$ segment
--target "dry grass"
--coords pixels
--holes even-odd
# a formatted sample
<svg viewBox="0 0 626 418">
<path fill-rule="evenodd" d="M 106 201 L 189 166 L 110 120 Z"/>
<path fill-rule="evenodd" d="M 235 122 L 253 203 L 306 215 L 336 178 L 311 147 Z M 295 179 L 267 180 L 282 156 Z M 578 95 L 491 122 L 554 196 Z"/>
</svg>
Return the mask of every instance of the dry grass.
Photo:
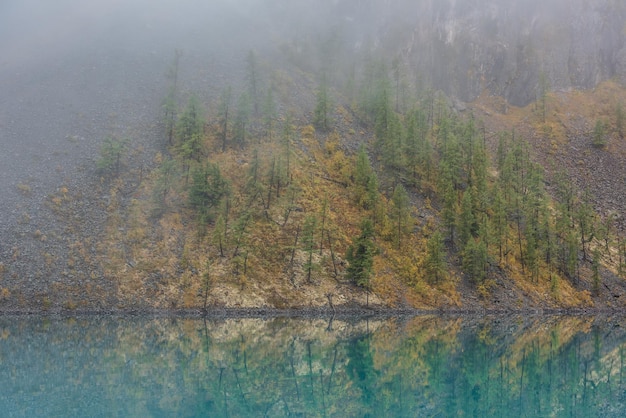
<svg viewBox="0 0 626 418">
<path fill-rule="evenodd" d="M 231 182 L 232 194 L 223 258 L 213 238 L 215 224 L 209 224 L 201 231 L 194 214 L 187 206 L 186 187 L 181 176 L 166 197 L 164 214 L 157 220 L 150 218 L 152 207 L 151 198 L 157 173 L 148 174 L 128 207 L 122 208 L 120 196 L 121 183 L 112 183 L 109 194 L 107 239 L 98 245 L 105 255 L 101 261 L 106 277 L 116 283 L 121 304 L 132 305 L 138 301 L 156 307 L 201 307 L 208 288 L 207 303 L 212 306 L 246 307 L 271 306 L 280 308 L 299 305 L 326 306 L 330 294 L 335 304 L 354 302 L 365 303 L 365 292 L 345 282 L 343 257 L 352 241 L 359 233 L 360 220 L 371 215 L 353 202 L 350 177 L 355 158 L 341 146 L 347 140 L 337 133 L 322 135 L 306 123 L 297 129 L 290 156 L 289 191 L 284 183 L 280 192 L 267 190 L 270 167 L 284 151 L 279 142 L 269 142 L 264 134 L 258 133 L 249 138 L 247 149 L 229 148 L 223 153 L 216 132 L 208 132 L 204 144 L 209 160 L 219 165 L 221 172 Z M 427 238 L 436 227 L 436 214 L 425 197 L 413 192 L 420 214 L 414 212 L 411 232 L 404 237 L 400 251 L 392 241 L 379 238 L 376 243 L 379 251 L 375 258 L 370 303 L 422 308 L 461 307 L 468 299 L 461 292 L 461 274 L 451 264 L 448 276 L 438 283 L 430 283 L 425 276 L 423 265 Z M 502 100 L 484 95 L 473 105 L 474 109 L 489 115 L 489 129 L 510 131 L 514 128 L 524 130 L 523 135 L 534 138 L 552 154 L 562 153 L 569 132 L 586 126 L 587 121 L 610 110 L 613 85 L 604 84 L 590 94 L 566 93 L 552 94 L 548 99 L 548 114 L 545 123 L 539 119 L 532 105 L 522 109 L 507 106 Z M 513 288 L 520 308 L 526 303 L 554 306 L 588 306 L 592 303 L 589 293 L 574 289 L 569 282 L 555 275 L 542 274 L 535 284 L 522 272 L 518 255 L 512 251 L 507 261 L 507 279 Z M 310 283 L 306 278 L 305 266 L 307 259 L 300 242 L 294 252 L 295 232 L 301 229 L 305 218 L 312 215 L 321 221 L 324 202 L 327 208 L 324 217 L 325 239 L 315 232 L 316 249 L 313 258 L 315 267 Z M 259 181 L 264 188 L 254 201 L 245 191 L 256 147 L 259 161 Z M 495 279 L 489 279 L 470 292 L 488 306 L 491 297 L 499 291 Z M 236 236 L 234 225 L 245 209 L 253 214 L 235 256 Z M 284 74 L 274 73 L 279 92 L 294 82 Z M 61 206 L 68 198 L 68 192 L 61 190 L 50 200 L 53 206 Z M 342 122 L 349 124 L 352 119 L 349 112 L 340 107 L 337 112 Z M 391 235 L 384 224 L 378 225 L 380 236 Z M 79 242 L 73 249 L 76 258 L 83 257 Z M 332 255 L 326 232 L 330 232 Z M 424 213 L 430 214 L 425 220 L 419 220 Z M 272 204 L 267 209 L 268 196 Z"/>
</svg>

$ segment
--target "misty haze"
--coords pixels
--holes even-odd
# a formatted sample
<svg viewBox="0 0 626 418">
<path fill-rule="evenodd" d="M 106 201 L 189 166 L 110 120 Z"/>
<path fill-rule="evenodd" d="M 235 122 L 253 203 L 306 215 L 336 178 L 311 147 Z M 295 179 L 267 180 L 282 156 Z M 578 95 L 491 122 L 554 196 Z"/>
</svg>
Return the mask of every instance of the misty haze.
<svg viewBox="0 0 626 418">
<path fill-rule="evenodd" d="M 624 152 L 625 7 L 615 1 L 395 1 L 183 1 L 47 2 L 5 1 L 1 9 L 0 136 L 1 142 L 1 309 L 5 311 L 154 309 L 275 308 L 378 308 L 527 308 L 622 307 L 626 253 L 622 213 L 626 202 Z"/>
<path fill-rule="evenodd" d="M 7 1 L 1 5 L 0 139 L 2 143 L 0 308 L 5 311 L 74 310 L 252 308 L 392 308 L 557 308 L 622 306 L 626 257 L 623 217 L 625 189 L 623 83 L 626 76 L 625 7 L 616 1 L 468 1 L 464 2 L 404 1 L 190 1 L 42 2 Z"/>
<path fill-rule="evenodd" d="M 0 4 L 0 370 L 0 409 L 13 416 L 623 416 L 625 405 L 623 318 L 626 302 L 626 3 L 618 0 L 295 0 L 56 0 L 3 0 Z"/>
</svg>

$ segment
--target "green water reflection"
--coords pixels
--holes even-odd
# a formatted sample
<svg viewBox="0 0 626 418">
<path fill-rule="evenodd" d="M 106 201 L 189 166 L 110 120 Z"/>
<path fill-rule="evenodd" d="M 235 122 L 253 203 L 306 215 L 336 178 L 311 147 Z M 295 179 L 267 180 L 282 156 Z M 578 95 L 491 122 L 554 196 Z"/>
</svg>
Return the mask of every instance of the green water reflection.
<svg viewBox="0 0 626 418">
<path fill-rule="evenodd" d="M 544 317 L 522 318 L 457 318 L 425 317 L 385 320 L 362 320 L 246 319 L 211 320 L 171 318 L 101 318 L 53 319 L 26 317 L 0 317 L 0 415 L 21 417 L 82 416 L 158 417 L 163 416 L 257 417 L 331 417 L 437 417 L 456 416 L 471 417 L 624 416 L 626 409 L 626 325 L 621 318 Z"/>
</svg>

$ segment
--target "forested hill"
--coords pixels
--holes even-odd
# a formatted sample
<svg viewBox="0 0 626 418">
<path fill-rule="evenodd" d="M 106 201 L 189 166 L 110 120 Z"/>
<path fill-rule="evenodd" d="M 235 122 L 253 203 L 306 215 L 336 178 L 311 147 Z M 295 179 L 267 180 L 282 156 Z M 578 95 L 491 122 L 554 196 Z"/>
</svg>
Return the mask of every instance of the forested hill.
<svg viewBox="0 0 626 418">
<path fill-rule="evenodd" d="M 112 49 L 124 77 L 138 82 L 133 98 L 141 112 L 125 107 L 122 115 L 108 114 L 110 128 L 92 128 L 90 159 L 80 159 L 83 177 L 68 174 L 62 166 L 47 181 L 57 185 L 37 204 L 38 184 L 23 181 L 13 187 L 26 203 L 15 204 L 23 212 L 2 250 L 0 310 L 104 310 L 245 308 L 316 308 L 333 310 L 368 307 L 408 309 L 491 310 L 556 309 L 622 309 L 626 301 L 626 233 L 623 222 L 625 171 L 623 57 L 623 6 L 618 2 L 571 3 L 563 20 L 564 1 L 541 2 L 519 11 L 515 2 L 411 2 L 371 2 L 355 7 L 348 0 L 321 3 L 251 1 L 223 7 L 209 28 L 199 16 L 179 46 L 175 30 L 159 49 L 143 52 L 152 65 L 139 65 L 125 53 Z M 246 29 L 217 44 L 211 36 L 239 26 Z M 77 148 L 62 156 L 83 155 L 80 135 L 66 137 Z M 566 55 L 554 52 L 566 34 L 570 47 Z M 575 19 L 573 10 L 589 12 Z M 603 48 L 586 48 L 594 41 Z M 97 90 L 106 98 L 107 87 Z"/>
</svg>

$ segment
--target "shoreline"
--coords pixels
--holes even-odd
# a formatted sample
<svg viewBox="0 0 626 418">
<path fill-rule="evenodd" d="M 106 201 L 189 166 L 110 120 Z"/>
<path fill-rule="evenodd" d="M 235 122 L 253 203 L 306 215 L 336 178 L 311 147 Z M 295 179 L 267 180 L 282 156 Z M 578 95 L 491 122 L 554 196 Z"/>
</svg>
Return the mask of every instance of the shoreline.
<svg viewBox="0 0 626 418">
<path fill-rule="evenodd" d="M 426 316 L 451 317 L 497 317 L 502 315 L 535 317 L 540 316 L 613 316 L 617 315 L 626 317 L 626 309 L 588 308 L 539 308 L 517 309 L 403 309 L 362 306 L 330 309 L 326 307 L 297 307 L 284 309 L 257 307 L 259 308 L 210 308 L 205 310 L 201 308 L 179 309 L 160 309 L 156 308 L 144 309 L 26 309 L 5 310 L 0 309 L 0 317 L 59 317 L 63 318 L 78 317 L 96 317 L 101 316 L 114 317 L 192 318 L 203 319 L 262 319 L 285 318 L 301 319 L 328 318 L 340 319 L 391 318 L 402 318 Z"/>
</svg>

